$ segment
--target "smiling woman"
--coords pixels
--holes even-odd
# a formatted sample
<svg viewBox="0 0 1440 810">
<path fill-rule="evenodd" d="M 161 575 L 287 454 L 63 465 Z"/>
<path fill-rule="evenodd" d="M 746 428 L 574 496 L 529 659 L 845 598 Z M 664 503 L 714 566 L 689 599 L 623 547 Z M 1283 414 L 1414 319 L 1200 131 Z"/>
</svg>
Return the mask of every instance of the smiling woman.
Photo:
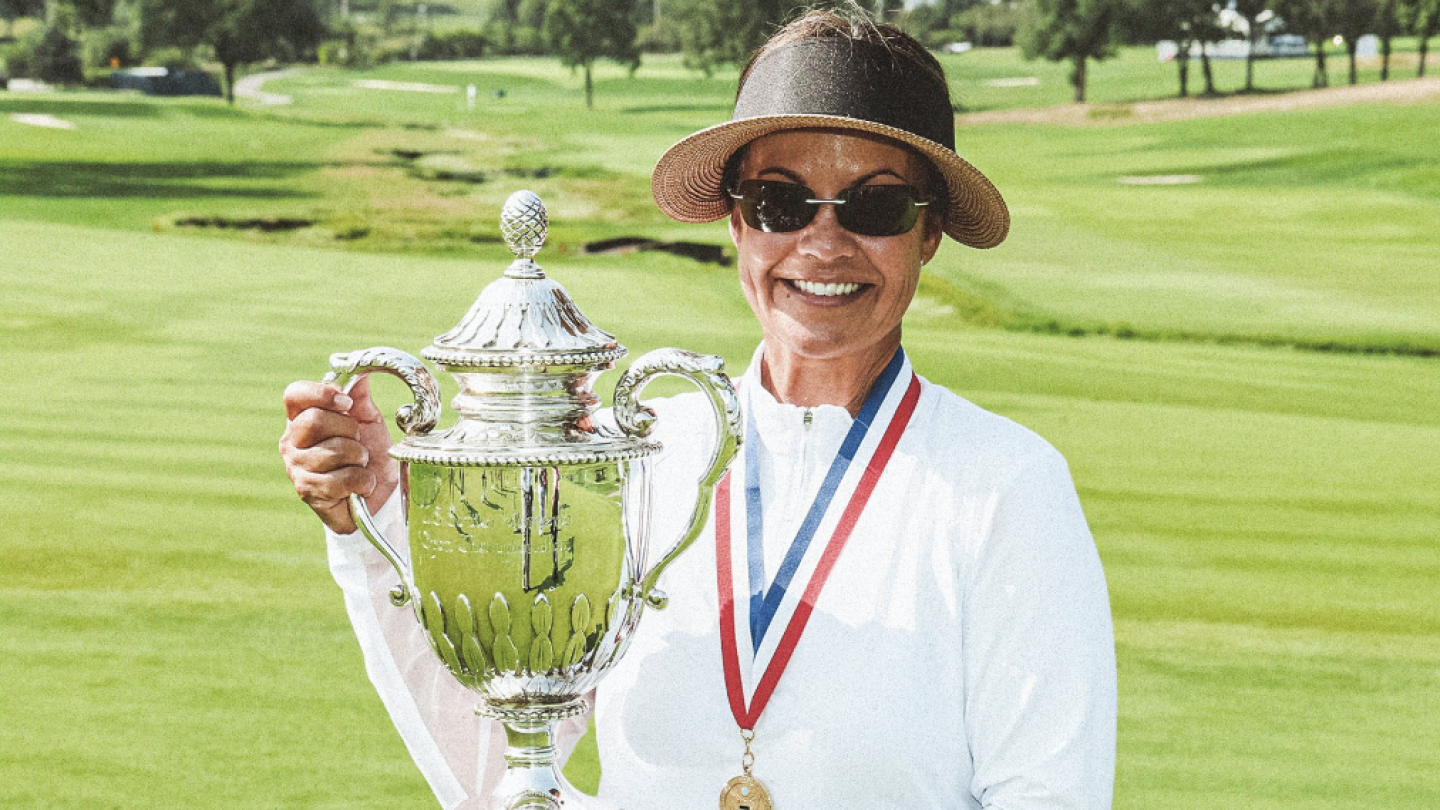
<svg viewBox="0 0 1440 810">
<path fill-rule="evenodd" d="M 954 117 L 941 67 L 913 38 L 862 17 L 812 11 L 778 33 L 744 70 L 733 119 L 692 135 L 665 152 L 651 177 L 655 201 L 666 214 L 689 223 L 729 218 L 742 290 L 764 339 L 740 385 L 745 414 L 745 449 L 716 489 L 713 516 L 698 544 L 665 572 L 671 607 L 650 617 L 594 698 L 603 798 L 635 810 L 705 807 L 800 810 L 882 806 L 916 808 L 1109 808 L 1114 774 L 1116 691 L 1113 637 L 1103 572 L 1064 460 L 1044 439 L 917 376 L 902 346 L 902 321 L 925 265 L 946 237 L 977 248 L 1002 242 L 1010 221 L 1004 201 L 987 178 L 954 152 Z M 502 764 L 496 730 L 465 712 L 466 692 L 439 687 L 438 664 L 412 632 L 383 625 L 389 571 L 357 534 L 331 534 L 332 560 L 375 683 L 420 766 L 446 807 L 489 807 Z M 313 383 L 286 392 L 292 423 L 281 446 L 296 486 L 333 530 L 350 532 L 333 506 L 355 492 L 383 502 L 398 480 L 374 406 L 359 386 L 353 402 Z M 670 433 L 658 472 L 656 535 L 677 536 L 694 504 L 684 491 L 708 456 L 696 436 Z M 670 409 L 702 407 L 695 397 L 678 397 Z M 529 807 L 557 810 L 561 804 L 539 796 Z M 682 417 L 658 420 L 659 427 L 694 423 Z"/>
<path fill-rule="evenodd" d="M 942 236 L 938 217 L 910 218 L 910 228 L 889 235 L 867 236 L 843 225 L 842 206 L 858 204 L 853 195 L 862 191 L 894 189 L 913 193 L 925 185 L 926 171 L 923 159 L 891 141 L 863 133 L 802 129 L 765 135 L 750 144 L 738 168 L 739 185 L 762 195 L 767 189 L 754 181 L 785 179 L 828 199 L 851 195 L 845 202 L 818 204 L 809 222 L 785 233 L 765 232 L 739 213 L 731 218 L 731 233 L 736 245 L 742 290 L 760 322 L 766 343 L 762 381 L 781 401 L 803 406 L 838 404 L 856 414 L 874 380 L 900 347 L 901 321 L 918 285 L 921 265 L 934 255 Z"/>
</svg>

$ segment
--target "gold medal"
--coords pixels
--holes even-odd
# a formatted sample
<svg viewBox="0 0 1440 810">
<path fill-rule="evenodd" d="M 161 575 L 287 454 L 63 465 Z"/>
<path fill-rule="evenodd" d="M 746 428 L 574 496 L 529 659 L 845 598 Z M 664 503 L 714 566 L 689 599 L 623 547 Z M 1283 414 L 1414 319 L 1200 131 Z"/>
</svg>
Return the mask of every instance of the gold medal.
<svg viewBox="0 0 1440 810">
<path fill-rule="evenodd" d="M 751 775 L 754 758 L 751 746 L 755 736 L 754 730 L 741 728 L 741 734 L 745 747 L 742 763 L 742 774 L 729 780 L 720 795 L 720 810 L 773 810 L 773 805 L 768 791 L 763 784 Z"/>
<path fill-rule="evenodd" d="M 720 810 L 773 810 L 773 806 L 768 792 L 763 784 L 748 774 L 743 774 L 730 779 L 720 796 Z"/>
</svg>

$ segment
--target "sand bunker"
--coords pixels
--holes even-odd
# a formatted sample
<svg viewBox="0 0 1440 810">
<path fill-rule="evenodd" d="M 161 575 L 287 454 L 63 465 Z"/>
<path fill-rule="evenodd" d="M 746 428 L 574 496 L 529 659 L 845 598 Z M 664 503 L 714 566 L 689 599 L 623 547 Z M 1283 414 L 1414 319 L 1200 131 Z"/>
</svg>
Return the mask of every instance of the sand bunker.
<svg viewBox="0 0 1440 810">
<path fill-rule="evenodd" d="M 54 129 L 71 130 L 76 128 L 75 124 L 48 114 L 28 114 L 16 113 L 9 116 L 12 120 L 18 123 L 34 126 Z"/>
<path fill-rule="evenodd" d="M 452 93 L 459 92 L 460 88 L 456 86 L 441 85 L 412 82 L 399 82 L 384 80 L 376 80 L 367 79 L 354 81 L 354 86 L 359 88 L 381 90 L 433 93 Z"/>
</svg>

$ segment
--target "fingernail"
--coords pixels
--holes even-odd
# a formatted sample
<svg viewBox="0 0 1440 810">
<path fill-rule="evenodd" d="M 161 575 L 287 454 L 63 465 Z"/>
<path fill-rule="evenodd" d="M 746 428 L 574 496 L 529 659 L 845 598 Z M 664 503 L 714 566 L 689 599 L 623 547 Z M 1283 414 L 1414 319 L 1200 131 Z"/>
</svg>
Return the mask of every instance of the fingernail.
<svg viewBox="0 0 1440 810">
<path fill-rule="evenodd" d="M 334 399 L 335 405 L 343 410 L 347 410 L 352 407 L 353 403 L 352 398 L 344 394 L 338 394 Z"/>
</svg>

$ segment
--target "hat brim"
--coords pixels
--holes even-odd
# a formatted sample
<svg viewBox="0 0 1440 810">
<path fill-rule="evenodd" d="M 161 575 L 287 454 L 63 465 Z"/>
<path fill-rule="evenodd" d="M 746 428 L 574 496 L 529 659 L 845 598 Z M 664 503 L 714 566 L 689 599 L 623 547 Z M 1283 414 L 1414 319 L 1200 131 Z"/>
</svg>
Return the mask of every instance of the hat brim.
<svg viewBox="0 0 1440 810">
<path fill-rule="evenodd" d="M 962 244 L 985 249 L 1002 243 L 1009 230 L 1009 212 L 997 188 L 976 168 L 943 145 L 898 128 L 861 119 L 819 114 L 758 116 L 725 122 L 692 134 L 670 147 L 657 163 L 652 176 L 652 194 L 660 210 L 677 221 L 696 223 L 713 222 L 728 215 L 731 207 L 723 187 L 725 167 L 731 156 L 747 144 L 770 133 L 800 129 L 852 130 L 883 136 L 904 144 L 928 159 L 945 180 L 949 197 L 943 232 Z"/>
</svg>

